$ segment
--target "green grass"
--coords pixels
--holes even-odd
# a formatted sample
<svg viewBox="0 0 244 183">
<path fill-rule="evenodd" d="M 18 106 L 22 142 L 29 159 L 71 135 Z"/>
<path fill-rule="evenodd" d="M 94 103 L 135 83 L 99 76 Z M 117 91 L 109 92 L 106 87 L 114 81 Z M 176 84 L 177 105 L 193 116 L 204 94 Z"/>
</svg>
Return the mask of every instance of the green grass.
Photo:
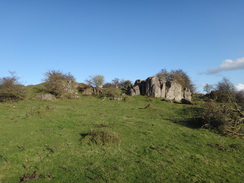
<svg viewBox="0 0 244 183">
<path fill-rule="evenodd" d="M 117 182 L 125 183 L 130 182 L 215 182 L 242 182 L 244 178 L 244 161 L 243 157 L 244 151 L 243 140 L 222 136 L 205 129 L 197 128 L 191 121 L 192 116 L 187 109 L 194 109 L 194 106 L 183 105 L 163 102 L 155 98 L 148 98 L 141 96 L 131 97 L 126 101 L 116 101 L 91 97 L 81 96 L 80 99 L 71 100 L 65 99 L 49 102 L 28 100 L 15 103 L 0 103 L 0 183 L 27 181 L 32 182 Z M 100 130 L 108 131 L 118 135 L 119 140 L 102 145 L 94 143 L 87 138 L 90 132 Z"/>
</svg>

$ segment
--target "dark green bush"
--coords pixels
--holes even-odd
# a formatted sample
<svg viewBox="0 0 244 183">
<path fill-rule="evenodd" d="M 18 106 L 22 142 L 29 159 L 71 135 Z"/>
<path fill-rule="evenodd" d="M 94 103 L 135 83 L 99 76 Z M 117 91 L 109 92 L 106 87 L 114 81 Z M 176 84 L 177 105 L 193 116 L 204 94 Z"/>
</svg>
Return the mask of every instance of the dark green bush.
<svg viewBox="0 0 244 183">
<path fill-rule="evenodd" d="M 12 72 L 10 77 L 6 77 L 0 78 L 0 102 L 10 102 L 17 101 L 25 99 L 27 92 L 26 88 L 25 86 L 20 84 L 17 77 L 16 77 Z"/>
<path fill-rule="evenodd" d="M 201 118 L 205 127 L 210 128 L 217 129 L 221 129 L 223 126 L 224 125 L 228 123 L 229 113 L 230 111 L 228 107 L 227 106 L 223 106 L 214 102 L 206 102 L 203 106 L 203 111 L 201 115 Z"/>
</svg>

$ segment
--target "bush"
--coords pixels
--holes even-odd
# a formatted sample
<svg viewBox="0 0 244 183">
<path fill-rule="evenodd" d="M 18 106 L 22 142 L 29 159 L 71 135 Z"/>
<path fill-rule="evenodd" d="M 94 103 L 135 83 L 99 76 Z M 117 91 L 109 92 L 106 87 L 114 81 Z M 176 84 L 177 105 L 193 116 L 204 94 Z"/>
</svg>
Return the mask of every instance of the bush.
<svg viewBox="0 0 244 183">
<path fill-rule="evenodd" d="M 175 82 L 180 83 L 183 88 L 191 89 L 189 90 L 193 93 L 194 93 L 196 89 L 195 88 L 195 87 L 190 78 L 184 71 L 180 69 L 176 70 L 171 70 L 173 71 L 169 72 L 165 69 L 162 69 L 157 75 L 157 77 L 162 78 L 167 80 L 165 81 L 177 81 Z"/>
<path fill-rule="evenodd" d="M 229 113 L 229 109 L 225 106 L 221 106 L 221 105 L 214 102 L 208 102 L 203 105 L 203 111 L 201 115 L 201 118 L 203 122 L 204 126 L 205 127 L 215 129 L 222 129 L 220 128 L 228 122 Z"/>
<path fill-rule="evenodd" d="M 116 88 L 103 88 L 99 94 L 98 96 L 99 98 L 108 97 L 117 97 L 121 95 L 121 90 Z"/>
<path fill-rule="evenodd" d="M 103 86 L 103 88 L 117 88 L 115 84 L 111 83 L 105 83 Z"/>
<path fill-rule="evenodd" d="M 47 71 L 49 72 L 45 73 L 44 85 L 48 93 L 50 93 L 56 96 L 56 97 L 60 97 L 69 94 L 77 94 L 77 86 L 78 86 L 75 80 L 74 76 L 69 73 L 67 74 L 65 74 L 60 71 L 57 71 L 53 70 L 51 71 Z"/>
<path fill-rule="evenodd" d="M 239 112 L 237 106 L 228 103 L 224 103 L 220 104 L 212 101 L 210 102 L 206 102 L 202 107 L 203 109 L 201 115 L 200 113 L 200 118 L 203 125 L 203 127 L 217 130 L 224 133 L 237 133 L 241 134 L 244 132 L 239 130 L 244 128 L 243 127 L 243 122 Z"/>
<path fill-rule="evenodd" d="M 24 85 L 20 84 L 18 80 L 19 78 L 13 73 L 12 72 L 10 77 L 6 77 L 0 78 L 0 102 L 8 102 L 17 101 L 25 99 L 27 92 L 26 88 Z"/>
<path fill-rule="evenodd" d="M 211 92 L 207 93 L 207 96 L 212 99 L 216 100 L 217 102 L 232 103 L 243 103 L 244 101 L 244 92 L 242 91 L 237 91 L 233 83 L 231 83 L 229 79 L 225 78 L 223 78 L 222 81 L 218 82 L 218 83 L 215 88 L 213 87 L 211 88 Z M 206 87 L 211 86 L 207 84 Z"/>
</svg>

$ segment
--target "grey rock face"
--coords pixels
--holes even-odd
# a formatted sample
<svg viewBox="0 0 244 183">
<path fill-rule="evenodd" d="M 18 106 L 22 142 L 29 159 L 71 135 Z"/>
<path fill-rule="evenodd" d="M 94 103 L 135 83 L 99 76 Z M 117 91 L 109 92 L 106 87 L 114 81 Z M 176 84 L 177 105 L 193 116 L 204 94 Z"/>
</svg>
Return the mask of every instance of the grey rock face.
<svg viewBox="0 0 244 183">
<path fill-rule="evenodd" d="M 155 77 L 151 77 L 147 78 L 145 88 L 146 92 L 144 93 L 148 96 L 153 97 L 165 97 L 165 88 L 166 84 L 165 80 L 163 80 L 159 78 L 154 76 Z"/>
<path fill-rule="evenodd" d="M 192 94 L 190 90 L 186 88 L 184 91 L 183 96 L 184 99 L 191 101 L 192 97 Z"/>
<path fill-rule="evenodd" d="M 130 91 L 130 95 L 134 96 L 135 95 L 144 95 L 152 97 L 162 97 L 168 100 L 173 100 L 179 102 L 183 99 L 185 99 L 191 101 L 191 91 L 188 89 L 183 89 L 181 85 L 179 83 L 172 81 L 168 81 L 167 83 L 165 78 L 160 78 L 156 76 L 153 77 L 150 77 L 145 80 L 137 80 L 134 85 L 131 89 Z"/>
<path fill-rule="evenodd" d="M 140 89 L 139 85 L 135 85 L 132 89 L 131 87 L 130 94 L 131 96 L 140 95 L 141 95 Z"/>
<path fill-rule="evenodd" d="M 165 98 L 170 100 L 174 100 L 178 102 L 180 102 L 183 97 L 183 93 L 181 85 L 175 82 L 167 82 L 166 87 L 167 85 L 167 90 Z"/>
</svg>

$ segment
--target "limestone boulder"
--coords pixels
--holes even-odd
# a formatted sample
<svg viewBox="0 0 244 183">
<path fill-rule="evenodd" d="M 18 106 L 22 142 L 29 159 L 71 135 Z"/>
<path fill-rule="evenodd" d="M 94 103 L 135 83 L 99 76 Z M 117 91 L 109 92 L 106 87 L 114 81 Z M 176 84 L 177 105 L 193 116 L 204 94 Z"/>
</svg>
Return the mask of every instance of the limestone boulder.
<svg viewBox="0 0 244 183">
<path fill-rule="evenodd" d="M 183 93 L 182 86 L 179 84 L 175 82 L 171 81 L 172 82 L 167 82 L 166 84 L 167 90 L 165 98 L 169 100 L 174 100 L 178 102 L 180 102 L 183 98 Z"/>
<path fill-rule="evenodd" d="M 189 101 L 193 100 L 192 99 L 192 94 L 190 90 L 186 88 L 183 93 L 183 98 Z"/>
<path fill-rule="evenodd" d="M 145 86 L 145 92 L 147 96 L 154 97 L 165 97 L 165 83 L 167 83 L 163 80 L 155 76 L 153 77 L 151 77 L 147 78 Z"/>
<path fill-rule="evenodd" d="M 53 95 L 48 93 L 44 94 L 39 94 L 34 97 L 38 100 L 49 101 L 55 100 L 57 98 Z"/>
<path fill-rule="evenodd" d="M 137 85 L 133 87 L 130 89 L 130 95 L 133 96 L 140 95 L 140 89 L 139 85 Z"/>
</svg>

